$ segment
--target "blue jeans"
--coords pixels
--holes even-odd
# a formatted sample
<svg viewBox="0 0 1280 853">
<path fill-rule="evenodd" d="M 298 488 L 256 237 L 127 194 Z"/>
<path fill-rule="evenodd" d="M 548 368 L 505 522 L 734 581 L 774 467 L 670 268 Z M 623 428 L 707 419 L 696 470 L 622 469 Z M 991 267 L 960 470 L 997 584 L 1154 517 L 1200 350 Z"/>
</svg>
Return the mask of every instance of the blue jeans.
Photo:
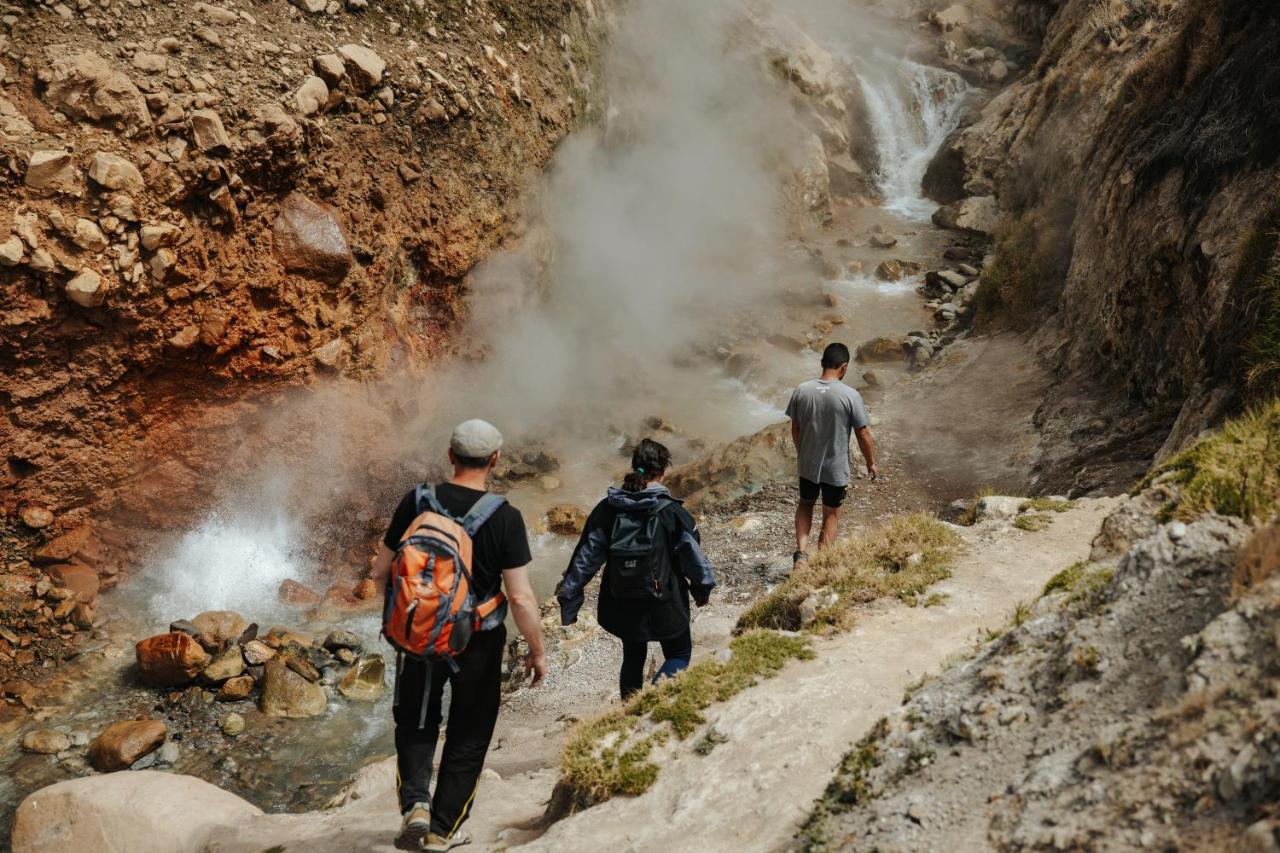
<svg viewBox="0 0 1280 853">
<path fill-rule="evenodd" d="M 641 689 L 643 682 L 644 668 L 647 657 L 648 643 L 643 641 L 633 641 L 623 640 L 623 659 L 620 674 L 620 693 L 624 700 Z M 660 642 L 665 659 L 664 663 L 653 679 L 653 684 L 664 678 L 671 677 L 689 666 L 692 652 L 691 632 L 687 629 L 681 634 Z"/>
</svg>

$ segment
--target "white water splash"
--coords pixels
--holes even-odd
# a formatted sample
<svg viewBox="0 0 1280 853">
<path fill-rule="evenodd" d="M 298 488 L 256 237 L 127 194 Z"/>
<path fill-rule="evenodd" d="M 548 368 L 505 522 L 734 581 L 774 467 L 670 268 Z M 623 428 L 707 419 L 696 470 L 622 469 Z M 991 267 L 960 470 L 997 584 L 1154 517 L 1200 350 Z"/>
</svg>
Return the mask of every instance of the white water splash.
<svg viewBox="0 0 1280 853">
<path fill-rule="evenodd" d="M 913 220 L 926 221 L 937 207 L 936 203 L 923 197 L 921 184 L 928 165 L 946 139 L 958 124 L 962 102 L 968 91 L 967 85 L 959 75 L 906 60 L 878 63 L 875 68 L 860 69 L 858 75 L 876 142 L 879 162 L 876 181 L 885 198 L 884 208 Z"/>
<path fill-rule="evenodd" d="M 299 531 L 292 521 L 281 517 L 228 518 L 215 513 L 187 532 L 166 552 L 159 554 L 148 577 L 151 587 L 149 610 L 163 620 L 186 618 L 205 610 L 226 609 L 235 610 L 256 621 L 284 610 L 278 598 L 279 585 L 286 579 L 301 579 L 305 574 Z"/>
</svg>

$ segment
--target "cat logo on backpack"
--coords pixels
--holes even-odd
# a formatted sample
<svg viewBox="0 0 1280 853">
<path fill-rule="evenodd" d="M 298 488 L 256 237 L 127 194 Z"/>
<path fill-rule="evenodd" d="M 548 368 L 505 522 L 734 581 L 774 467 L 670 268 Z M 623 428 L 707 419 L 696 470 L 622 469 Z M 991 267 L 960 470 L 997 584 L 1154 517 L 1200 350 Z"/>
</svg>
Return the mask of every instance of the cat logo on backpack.
<svg viewBox="0 0 1280 853">
<path fill-rule="evenodd" d="M 385 594 L 382 634 L 400 652 L 430 663 L 445 661 L 457 672 L 455 657 L 465 649 L 473 633 L 501 625 L 506 613 L 506 599 L 501 590 L 479 602 L 470 571 L 474 535 L 506 501 L 504 497 L 485 493 L 462 519 L 456 519 L 444 509 L 430 486 L 418 486 L 417 507 L 419 514 L 408 527 L 394 556 Z"/>
</svg>

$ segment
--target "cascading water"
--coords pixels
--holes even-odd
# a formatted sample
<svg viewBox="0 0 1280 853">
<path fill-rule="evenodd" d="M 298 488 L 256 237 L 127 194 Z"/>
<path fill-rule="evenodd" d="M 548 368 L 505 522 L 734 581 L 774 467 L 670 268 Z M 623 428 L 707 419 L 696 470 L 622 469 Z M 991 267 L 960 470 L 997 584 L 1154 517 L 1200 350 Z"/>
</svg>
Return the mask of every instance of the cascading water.
<svg viewBox="0 0 1280 853">
<path fill-rule="evenodd" d="M 876 179 L 884 198 L 883 208 L 913 220 L 927 220 L 938 205 L 923 197 L 921 183 L 929 163 L 948 136 L 958 125 L 962 103 L 969 90 L 965 81 L 954 73 L 905 60 L 876 63 L 873 67 L 859 68 L 857 74 L 875 139 L 879 161 Z"/>
</svg>

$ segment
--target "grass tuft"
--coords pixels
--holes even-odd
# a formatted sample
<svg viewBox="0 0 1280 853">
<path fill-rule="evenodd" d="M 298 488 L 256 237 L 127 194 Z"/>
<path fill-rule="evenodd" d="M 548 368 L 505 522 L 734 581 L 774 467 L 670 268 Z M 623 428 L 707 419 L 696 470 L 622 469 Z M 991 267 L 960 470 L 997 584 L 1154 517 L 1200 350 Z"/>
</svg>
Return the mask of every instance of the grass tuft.
<svg viewBox="0 0 1280 853">
<path fill-rule="evenodd" d="M 1050 526 L 1051 518 L 1048 514 L 1042 513 L 1022 513 L 1014 520 L 1013 525 L 1017 529 L 1025 531 L 1036 532 L 1044 531 Z"/>
<path fill-rule="evenodd" d="M 1078 506 L 1078 502 L 1073 500 L 1063 500 L 1039 497 L 1041 498 L 1032 498 L 1022 503 L 1019 509 L 1020 512 L 1052 512 L 1063 513 L 1074 509 Z"/>
<path fill-rule="evenodd" d="M 1155 469 L 1139 487 L 1145 487 L 1158 478 L 1182 487 L 1175 514 L 1187 520 L 1209 512 L 1239 517 L 1250 523 L 1265 521 L 1280 511 L 1280 398 L 1225 423 L 1221 429 Z"/>
<path fill-rule="evenodd" d="M 1047 596 L 1056 592 L 1070 592 L 1074 590 L 1084 576 L 1088 563 L 1084 561 L 1078 561 L 1054 575 L 1046 584 L 1042 594 Z"/>
<path fill-rule="evenodd" d="M 909 602 L 937 581 L 950 577 L 950 565 L 963 546 L 962 539 L 942 522 L 924 513 L 894 518 L 882 526 L 839 543 L 818 553 L 809 564 L 801 564 L 783 584 L 751 606 L 739 619 L 738 631 L 761 628 L 795 631 L 804 627 L 814 630 L 849 627 L 855 607 L 890 595 Z M 806 626 L 801 605 L 814 592 L 821 592 L 818 609 Z"/>
<path fill-rule="evenodd" d="M 1235 568 L 1232 581 L 1232 599 L 1237 600 L 1246 593 L 1280 571 L 1280 521 L 1273 522 L 1255 532 L 1243 550 Z"/>
<path fill-rule="evenodd" d="M 651 758 L 653 748 L 665 742 L 672 733 L 682 740 L 706 722 L 701 712 L 714 703 L 722 702 L 774 675 L 790 660 L 814 658 L 808 638 L 757 630 L 734 639 L 731 644 L 732 656 L 728 661 L 705 660 L 637 695 L 620 708 L 578 725 L 567 738 L 561 759 L 558 794 L 568 800 L 567 810 L 586 808 L 615 796 L 634 796 L 645 792 L 656 780 L 660 768 Z M 704 755 L 724 739 L 709 730 L 694 750 Z"/>
</svg>

